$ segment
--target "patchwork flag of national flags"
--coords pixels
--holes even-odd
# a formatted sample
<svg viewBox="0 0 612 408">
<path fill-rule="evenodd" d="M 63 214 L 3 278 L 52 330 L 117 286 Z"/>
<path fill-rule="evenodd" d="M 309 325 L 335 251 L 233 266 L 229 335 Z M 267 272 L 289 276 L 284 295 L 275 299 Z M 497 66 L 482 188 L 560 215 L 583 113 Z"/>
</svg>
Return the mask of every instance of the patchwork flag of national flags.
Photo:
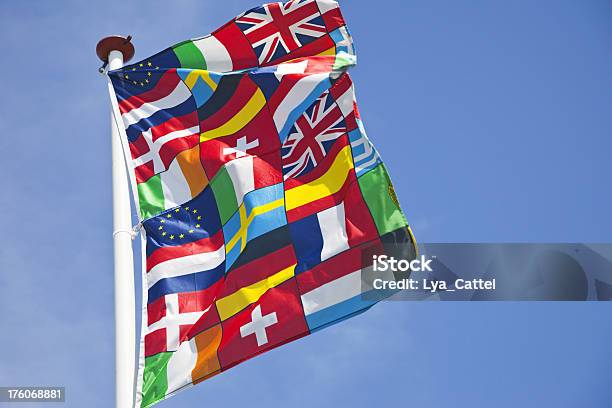
<svg viewBox="0 0 612 408">
<path fill-rule="evenodd" d="M 179 43 L 151 57 L 108 73 L 114 89 L 113 99 L 115 118 L 120 128 L 143 233 L 143 308 L 140 359 L 136 400 L 138 407 L 147 407 L 261 353 L 362 312 L 371 307 L 381 297 L 363 296 L 372 290 L 361 283 L 361 272 L 371 266 L 371 258 L 364 255 L 393 244 L 415 255 L 415 243 L 382 160 L 366 134 L 356 106 L 353 83 L 346 70 L 356 63 L 352 40 L 335 0 L 295 0 L 284 3 L 265 4 L 242 14 L 208 36 Z"/>
</svg>

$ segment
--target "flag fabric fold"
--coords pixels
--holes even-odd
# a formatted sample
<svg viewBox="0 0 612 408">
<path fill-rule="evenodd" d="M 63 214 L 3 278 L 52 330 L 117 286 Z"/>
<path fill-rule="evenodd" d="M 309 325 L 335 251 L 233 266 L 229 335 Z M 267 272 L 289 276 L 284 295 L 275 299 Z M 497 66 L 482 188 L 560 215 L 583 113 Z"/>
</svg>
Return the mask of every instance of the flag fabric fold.
<svg viewBox="0 0 612 408">
<path fill-rule="evenodd" d="M 397 200 L 387 170 L 365 132 L 356 104 L 353 83 L 347 71 L 356 61 L 353 43 L 337 3 L 332 0 L 298 0 L 267 4 L 246 11 L 206 37 L 182 42 L 146 59 L 110 72 L 115 112 L 123 142 L 143 232 L 143 310 L 136 406 L 147 407 L 252 357 L 364 311 L 376 302 L 363 296 L 360 273 L 368 265 L 362 254 L 364 246 L 403 245 L 415 253 L 415 242 Z"/>
</svg>

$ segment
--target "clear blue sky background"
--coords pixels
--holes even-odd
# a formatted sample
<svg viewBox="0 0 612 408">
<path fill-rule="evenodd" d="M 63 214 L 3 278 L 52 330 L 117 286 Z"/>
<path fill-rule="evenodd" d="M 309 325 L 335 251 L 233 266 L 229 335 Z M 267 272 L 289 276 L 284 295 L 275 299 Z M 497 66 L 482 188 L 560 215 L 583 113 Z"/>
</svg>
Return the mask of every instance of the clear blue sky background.
<svg viewBox="0 0 612 408">
<path fill-rule="evenodd" d="M 360 64 L 353 71 L 360 108 L 369 134 L 390 169 L 401 202 L 420 242 L 610 242 L 612 197 L 610 184 L 612 137 L 612 3 L 606 0 L 430 1 L 394 0 L 371 2 L 343 1 L 344 12 L 356 41 Z M 0 133 L 1 161 L 0 328 L 0 385 L 66 385 L 69 407 L 111 407 L 113 402 L 113 290 L 108 96 L 93 47 L 107 34 L 133 34 L 139 60 L 179 40 L 203 35 L 254 4 L 254 0 L 105 1 L 74 1 L 3 2 L 0 13 L 1 64 Z M 611 407 L 612 324 L 610 304 L 393 302 L 380 304 L 363 315 L 249 361 L 163 403 L 160 407 L 340 407 L 400 406 L 405 407 Z"/>
</svg>

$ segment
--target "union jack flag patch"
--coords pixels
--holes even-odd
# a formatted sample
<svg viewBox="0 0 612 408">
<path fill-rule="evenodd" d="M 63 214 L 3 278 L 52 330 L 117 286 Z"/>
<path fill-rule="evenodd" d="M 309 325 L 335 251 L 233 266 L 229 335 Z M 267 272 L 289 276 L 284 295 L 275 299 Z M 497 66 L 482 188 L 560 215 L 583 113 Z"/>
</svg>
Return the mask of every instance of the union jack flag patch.
<svg viewBox="0 0 612 408">
<path fill-rule="evenodd" d="M 284 4 L 280 3 L 273 3 L 254 8 L 235 20 L 236 24 L 242 31 L 250 42 L 261 65 L 263 65 L 280 58 L 326 34 L 327 30 L 319 9 L 316 2 L 305 0 L 295 0 Z"/>
<path fill-rule="evenodd" d="M 345 121 L 342 112 L 329 92 L 325 92 L 297 119 L 282 147 L 283 173 L 284 179 L 297 177 L 310 171 L 325 157 L 336 140 L 347 132 Z"/>
</svg>

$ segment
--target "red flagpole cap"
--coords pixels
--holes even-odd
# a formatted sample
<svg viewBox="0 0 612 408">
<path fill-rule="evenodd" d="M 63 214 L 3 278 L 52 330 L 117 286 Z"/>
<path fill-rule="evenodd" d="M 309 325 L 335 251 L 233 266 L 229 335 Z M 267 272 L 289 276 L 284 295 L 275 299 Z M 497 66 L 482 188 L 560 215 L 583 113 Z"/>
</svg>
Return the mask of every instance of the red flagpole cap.
<svg viewBox="0 0 612 408">
<path fill-rule="evenodd" d="M 99 41 L 96 47 L 96 53 L 99 59 L 103 61 L 105 64 L 108 63 L 108 56 L 111 51 L 115 50 L 120 51 L 123 55 L 123 61 L 126 62 L 130 60 L 134 56 L 135 50 L 133 45 L 131 42 L 131 35 L 126 37 L 114 35 L 115 36 L 109 36 L 104 38 Z"/>
</svg>

